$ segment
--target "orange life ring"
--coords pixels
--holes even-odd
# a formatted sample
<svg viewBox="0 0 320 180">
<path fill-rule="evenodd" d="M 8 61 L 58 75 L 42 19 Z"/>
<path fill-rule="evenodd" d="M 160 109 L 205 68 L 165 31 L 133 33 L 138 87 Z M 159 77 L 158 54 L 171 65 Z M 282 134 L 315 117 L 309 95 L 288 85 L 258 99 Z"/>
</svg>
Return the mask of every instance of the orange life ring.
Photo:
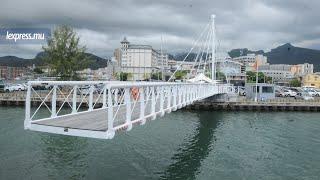
<svg viewBox="0 0 320 180">
<path fill-rule="evenodd" d="M 139 89 L 136 87 L 132 87 L 131 90 L 131 94 L 134 100 L 135 100 L 139 99 Z"/>
</svg>

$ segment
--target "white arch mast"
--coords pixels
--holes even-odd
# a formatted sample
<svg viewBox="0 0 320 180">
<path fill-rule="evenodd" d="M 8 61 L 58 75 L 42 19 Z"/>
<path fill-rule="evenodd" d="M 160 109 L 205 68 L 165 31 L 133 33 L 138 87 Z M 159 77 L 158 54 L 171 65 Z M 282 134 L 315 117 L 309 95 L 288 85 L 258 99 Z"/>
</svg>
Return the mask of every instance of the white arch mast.
<svg viewBox="0 0 320 180">
<path fill-rule="evenodd" d="M 211 68 L 212 72 L 212 80 L 216 80 L 216 76 L 215 61 L 215 37 L 216 39 L 215 34 L 215 15 L 213 14 L 211 15 L 212 25 L 212 45 L 211 49 L 212 47 L 212 51 L 211 54 L 212 52 L 211 58 L 212 56 L 212 64 Z"/>
</svg>

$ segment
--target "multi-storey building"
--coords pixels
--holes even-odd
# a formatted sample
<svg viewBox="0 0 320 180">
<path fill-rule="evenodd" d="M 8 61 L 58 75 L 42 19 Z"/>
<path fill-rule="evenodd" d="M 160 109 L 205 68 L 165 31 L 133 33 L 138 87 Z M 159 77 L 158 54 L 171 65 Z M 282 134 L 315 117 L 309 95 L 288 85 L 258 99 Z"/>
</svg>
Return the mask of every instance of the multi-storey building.
<svg viewBox="0 0 320 180">
<path fill-rule="evenodd" d="M 308 74 L 303 77 L 302 82 L 303 86 L 313 87 L 318 88 L 320 88 L 320 73 L 311 73 L 313 74 Z"/>
<path fill-rule="evenodd" d="M 256 67 L 258 66 L 259 68 L 262 64 L 263 65 L 267 64 L 267 57 L 262 55 L 249 54 L 245 56 L 242 56 L 234 58 L 232 59 L 235 61 L 243 64 L 242 68 L 242 72 L 247 71 L 256 71 Z"/>
<path fill-rule="evenodd" d="M 121 48 L 116 49 L 114 54 L 116 59 L 119 63 L 122 72 L 130 73 L 133 80 L 140 80 L 147 79 L 151 73 L 163 70 L 163 69 L 167 69 L 168 65 L 168 55 L 162 51 L 153 49 L 151 45 L 139 45 L 131 44 L 125 37 L 121 42 Z"/>
<path fill-rule="evenodd" d="M 246 77 L 245 71 L 244 73 L 243 70 L 243 64 L 239 62 L 235 61 L 230 58 L 226 58 L 224 59 L 217 59 L 215 65 L 216 63 L 216 72 L 221 72 L 226 76 L 226 80 L 230 83 L 238 85 L 244 85 Z"/>
<path fill-rule="evenodd" d="M 307 63 L 303 64 L 294 65 L 284 64 L 268 64 L 259 66 L 259 72 L 263 72 L 266 76 L 272 77 L 274 80 L 275 81 L 287 81 L 293 78 L 299 78 L 307 74 L 313 73 L 313 64 L 310 64 Z"/>
<path fill-rule="evenodd" d="M 7 79 L 11 80 L 16 78 L 21 77 L 27 72 L 27 68 L 23 67 L 14 67 L 4 66 L 0 66 L 0 78 Z"/>
<path fill-rule="evenodd" d="M 168 66 L 170 70 L 174 70 L 178 67 L 176 67 L 177 65 L 177 61 L 175 60 L 169 59 L 168 62 Z"/>
<path fill-rule="evenodd" d="M 314 69 L 313 64 L 305 63 L 303 64 L 292 65 L 290 71 L 296 76 L 304 76 L 308 74 L 312 74 Z"/>
</svg>

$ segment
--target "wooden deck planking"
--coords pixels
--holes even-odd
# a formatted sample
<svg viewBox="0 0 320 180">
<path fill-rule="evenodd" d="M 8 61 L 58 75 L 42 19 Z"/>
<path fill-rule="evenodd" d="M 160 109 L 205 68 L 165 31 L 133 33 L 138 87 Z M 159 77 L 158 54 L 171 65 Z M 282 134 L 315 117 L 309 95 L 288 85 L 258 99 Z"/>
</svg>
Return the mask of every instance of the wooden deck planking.
<svg viewBox="0 0 320 180">
<path fill-rule="evenodd" d="M 81 113 L 74 114 L 70 114 L 66 116 L 58 116 L 58 117 L 46 120 L 31 122 L 34 124 L 67 128 L 80 129 L 86 130 L 103 131 L 107 131 L 108 116 L 108 112 L 107 114 L 108 109 L 104 109 L 100 108 L 101 109 L 96 109 L 92 111 L 88 111 Z M 114 120 L 114 127 L 125 123 L 126 119 L 126 108 L 126 104 L 120 105 L 120 109 L 119 109 L 117 115 L 116 112 L 119 106 L 113 108 L 113 112 L 115 117 Z M 140 116 L 140 102 L 136 102 L 134 109 L 131 116 L 131 120 L 137 120 Z M 149 101 L 145 101 L 145 115 L 151 114 L 151 100 L 147 100 Z M 160 98 L 158 97 L 156 102 L 156 106 L 155 110 L 156 112 L 160 111 Z M 164 109 L 168 108 L 167 107 L 167 99 L 165 99 L 164 104 Z M 170 105 L 170 106 L 174 105 L 172 99 Z M 134 103 L 132 103 L 133 108 Z"/>
</svg>

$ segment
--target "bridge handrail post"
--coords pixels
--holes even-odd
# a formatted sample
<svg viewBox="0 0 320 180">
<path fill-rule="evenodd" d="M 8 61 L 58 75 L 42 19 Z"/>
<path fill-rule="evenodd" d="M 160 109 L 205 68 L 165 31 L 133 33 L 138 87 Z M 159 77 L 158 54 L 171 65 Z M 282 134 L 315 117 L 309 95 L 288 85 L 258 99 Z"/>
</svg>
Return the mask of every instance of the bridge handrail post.
<svg viewBox="0 0 320 180">
<path fill-rule="evenodd" d="M 123 98 L 125 98 L 126 110 L 126 123 L 128 126 L 127 131 L 130 131 L 132 129 L 131 114 L 131 103 L 130 92 L 130 88 L 125 88 L 125 93 L 124 91 L 125 95 L 124 93 L 125 97 Z"/>
<path fill-rule="evenodd" d="M 73 92 L 72 107 L 72 114 L 75 114 L 77 111 L 77 91 L 78 87 L 76 84 L 73 88 Z"/>
<path fill-rule="evenodd" d="M 175 84 L 173 87 L 173 111 L 176 111 L 177 109 L 177 87 Z"/>
<path fill-rule="evenodd" d="M 110 86 L 107 86 L 108 94 L 107 103 L 108 107 L 107 112 L 108 112 L 107 125 L 107 138 L 112 139 L 114 137 L 115 133 L 115 131 L 113 125 L 114 121 L 113 116 L 113 109 L 112 94 L 111 90 L 112 90 Z"/>
<path fill-rule="evenodd" d="M 172 92 L 172 88 L 169 84 L 169 86 L 167 86 L 167 95 L 168 93 L 167 102 L 167 107 L 169 114 L 171 111 L 171 102 Z"/>
<path fill-rule="evenodd" d="M 155 106 L 156 102 L 155 101 L 155 88 L 153 85 L 151 88 L 151 108 L 152 120 L 155 120 L 156 119 Z"/>
<path fill-rule="evenodd" d="M 57 85 L 54 85 L 53 87 L 51 103 L 51 118 L 53 118 L 57 116 L 56 111 L 56 105 L 57 91 Z"/>
<path fill-rule="evenodd" d="M 159 88 L 158 86 L 160 98 L 160 116 L 163 116 L 164 114 L 164 90 L 163 86 L 160 86 Z"/>
<path fill-rule="evenodd" d="M 146 121 L 145 116 L 145 101 L 144 97 L 145 99 L 144 87 L 141 87 L 139 93 L 140 91 L 140 115 L 141 123 L 139 124 L 144 125 Z"/>
<path fill-rule="evenodd" d="M 187 86 L 184 86 L 183 89 L 183 106 L 186 106 L 187 104 L 187 97 L 188 99 L 187 95 L 188 97 Z"/>
<path fill-rule="evenodd" d="M 32 86 L 31 83 L 28 83 L 27 89 L 26 102 L 25 106 L 26 106 L 25 112 L 25 116 L 24 127 L 25 129 L 29 129 L 31 125 L 31 121 L 30 117 L 31 117 L 30 111 L 31 113 L 31 93 L 32 89 L 31 91 Z"/>
<path fill-rule="evenodd" d="M 197 87 L 198 86 L 194 85 L 194 102 L 197 98 L 196 94 L 197 92 Z"/>
<path fill-rule="evenodd" d="M 189 94 L 189 104 L 191 104 L 192 100 L 192 89 L 193 85 L 188 86 L 190 87 L 190 91 L 188 92 Z"/>
<path fill-rule="evenodd" d="M 89 94 L 90 92 L 89 97 L 89 106 L 88 104 L 89 108 L 88 110 L 91 111 L 93 110 L 93 95 L 94 87 L 95 86 L 91 85 L 89 90 L 90 90 Z"/>
<path fill-rule="evenodd" d="M 106 108 L 107 106 L 107 101 L 106 103 L 107 99 L 107 86 L 106 83 L 103 89 L 103 99 L 102 108 Z"/>
<path fill-rule="evenodd" d="M 186 86 L 186 95 L 187 101 L 186 99 L 186 104 L 187 106 L 190 102 L 190 91 L 189 87 L 191 86 L 187 85 Z"/>
<path fill-rule="evenodd" d="M 201 87 L 201 94 L 200 92 L 201 100 L 203 98 L 204 86 L 203 84 Z"/>
<path fill-rule="evenodd" d="M 177 85 L 177 95 L 178 97 L 177 108 L 181 108 L 182 104 L 181 105 L 182 100 L 181 91 L 181 85 Z"/>
<path fill-rule="evenodd" d="M 181 91 L 182 95 L 182 107 L 184 107 L 186 102 L 185 96 L 186 94 L 185 89 L 186 91 L 185 86 L 182 86 L 182 93 Z"/>
<path fill-rule="evenodd" d="M 119 101 L 118 92 L 119 94 L 119 90 L 117 87 L 114 92 L 114 100 L 116 105 L 117 105 L 119 104 L 118 99 Z M 121 102 L 120 101 L 120 103 L 121 103 Z"/>
</svg>

